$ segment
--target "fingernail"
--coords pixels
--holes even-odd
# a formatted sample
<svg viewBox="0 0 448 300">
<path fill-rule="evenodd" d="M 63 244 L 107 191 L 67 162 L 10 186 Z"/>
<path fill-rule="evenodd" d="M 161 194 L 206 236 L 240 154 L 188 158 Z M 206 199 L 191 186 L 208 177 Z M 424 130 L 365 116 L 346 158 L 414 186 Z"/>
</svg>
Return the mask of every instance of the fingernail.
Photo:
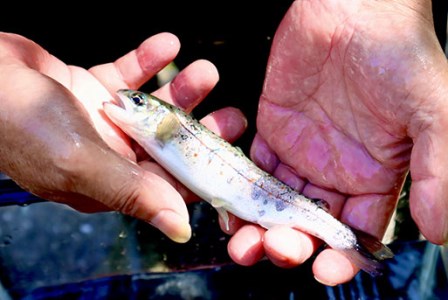
<svg viewBox="0 0 448 300">
<path fill-rule="evenodd" d="M 184 243 L 188 242 L 191 237 L 191 227 L 189 223 L 188 219 L 171 210 L 162 210 L 149 222 L 172 240 L 178 243 Z"/>
<path fill-rule="evenodd" d="M 315 280 L 321 284 L 332 287 L 338 285 L 333 283 L 327 282 L 325 281 L 318 278 L 319 277 L 314 276 Z"/>
<path fill-rule="evenodd" d="M 245 116 L 243 115 L 241 111 L 237 109 L 231 109 L 233 110 L 228 109 L 229 115 L 229 122 L 227 122 L 227 127 L 226 131 L 230 132 L 231 133 L 237 132 L 241 132 L 242 127 L 245 130 L 248 126 L 248 122 Z"/>
</svg>

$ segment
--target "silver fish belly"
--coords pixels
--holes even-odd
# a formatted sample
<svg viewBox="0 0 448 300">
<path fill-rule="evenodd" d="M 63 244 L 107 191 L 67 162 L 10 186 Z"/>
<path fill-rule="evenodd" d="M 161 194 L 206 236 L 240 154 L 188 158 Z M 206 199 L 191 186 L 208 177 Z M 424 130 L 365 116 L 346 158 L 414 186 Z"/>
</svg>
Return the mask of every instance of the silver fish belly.
<svg viewBox="0 0 448 300">
<path fill-rule="evenodd" d="M 122 102 L 122 108 L 105 105 L 105 111 L 111 120 L 144 148 L 164 168 L 192 191 L 215 207 L 224 221 L 228 222 L 227 211 L 244 220 L 258 224 L 268 229 L 276 225 L 286 225 L 310 234 L 322 240 L 334 249 L 342 252 L 362 269 L 374 275 L 381 273 L 381 260 L 392 257 L 392 252 L 375 238 L 367 234 L 355 230 L 344 224 L 331 215 L 321 201 L 308 199 L 274 177 L 256 166 L 241 150 L 233 146 L 206 128 L 196 120 L 179 109 L 151 95 L 131 90 L 119 90 L 118 94 Z"/>
</svg>

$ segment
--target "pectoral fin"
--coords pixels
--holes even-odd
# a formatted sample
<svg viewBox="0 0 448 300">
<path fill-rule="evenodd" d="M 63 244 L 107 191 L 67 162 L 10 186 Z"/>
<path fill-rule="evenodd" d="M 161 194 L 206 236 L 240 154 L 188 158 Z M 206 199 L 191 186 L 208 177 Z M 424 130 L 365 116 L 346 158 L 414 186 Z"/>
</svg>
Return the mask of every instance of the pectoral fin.
<svg viewBox="0 0 448 300">
<path fill-rule="evenodd" d="M 156 136 L 155 134 L 156 139 L 160 142 L 162 146 L 173 137 L 173 135 L 177 132 L 181 125 L 179 121 L 179 120 L 174 113 L 170 113 L 164 118 L 163 118 L 159 125 L 157 127 Z"/>
</svg>

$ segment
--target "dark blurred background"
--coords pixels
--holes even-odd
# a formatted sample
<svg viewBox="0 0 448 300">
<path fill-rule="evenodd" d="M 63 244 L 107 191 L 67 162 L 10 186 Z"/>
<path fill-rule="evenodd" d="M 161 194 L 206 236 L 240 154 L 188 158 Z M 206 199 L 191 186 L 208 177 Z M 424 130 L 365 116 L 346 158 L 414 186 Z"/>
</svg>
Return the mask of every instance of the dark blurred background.
<svg viewBox="0 0 448 300">
<path fill-rule="evenodd" d="M 189 207 L 195 234 L 191 242 L 185 245 L 175 245 L 151 227 L 136 220 L 120 215 L 86 215 L 64 210 L 63 206 L 49 203 L 20 207 L 7 207 L 0 209 L 0 281 L 17 299 L 27 294 L 29 299 L 89 299 L 88 292 L 113 294 L 114 289 L 119 300 L 126 294 L 138 299 L 142 290 L 150 294 L 172 282 L 181 292 L 195 285 L 199 293 L 221 293 L 221 299 L 239 295 L 245 299 L 294 299 L 309 292 L 314 293 L 315 298 L 348 299 L 364 293 L 377 295 L 416 295 L 422 285 L 430 286 L 429 274 L 444 274 L 442 270 L 420 271 L 426 256 L 429 262 L 438 250 L 431 245 L 417 241 L 418 233 L 408 215 L 406 203 L 402 207 L 401 221 L 403 230 L 399 235 L 409 243 L 393 245 L 398 257 L 387 267 L 390 276 L 374 281 L 362 273 L 350 284 L 330 289 L 317 284 L 310 273 L 310 264 L 290 270 L 280 269 L 265 261 L 252 268 L 243 268 L 229 263 L 226 251 L 227 238 L 219 229 L 214 211 L 204 203 Z M 21 34 L 33 40 L 66 63 L 87 67 L 112 61 L 136 47 L 149 36 L 164 31 L 173 33 L 179 37 L 182 47 L 175 63 L 181 69 L 196 59 L 208 59 L 216 65 L 220 74 L 220 82 L 210 95 L 194 112 L 197 117 L 226 106 L 239 107 L 249 120 L 248 131 L 235 143 L 247 153 L 256 130 L 255 121 L 257 106 L 272 38 L 279 23 L 292 1 L 158 1 L 128 1 L 115 5 L 86 4 L 75 2 L 58 2 L 49 6 L 42 2 L 34 2 L 29 4 L 9 2 L 10 7 L 1 11 L 0 30 Z M 436 29 L 441 45 L 445 45 L 448 1 L 436 0 L 433 4 Z M 446 275 L 439 275 L 433 284 L 440 294 L 446 295 Z M 13 182 L 5 182 L 4 191 L 26 199 L 26 194 L 18 194 Z M 214 267 L 185 273 L 156 273 L 160 271 L 192 269 L 200 266 Z M 152 81 L 143 87 L 149 92 L 156 88 L 156 82 Z M 209 299 L 211 294 L 204 294 L 194 299 Z M 149 266 L 147 274 L 137 273 Z M 165 291 L 169 297 L 172 291 L 169 286 Z M 163 269 L 155 268 L 161 261 Z M 279 279 L 277 283 L 272 283 L 271 278 Z M 96 294 L 95 299 L 103 299 Z"/>
<path fill-rule="evenodd" d="M 75 2 L 58 4 L 52 8 L 42 9 L 41 4 L 31 4 L 37 8 L 25 6 L 16 12 L 4 12 L 0 21 L 0 30 L 19 33 L 35 41 L 66 63 L 88 67 L 102 63 L 110 62 L 138 46 L 146 38 L 160 32 L 172 32 L 180 38 L 181 50 L 175 62 L 180 69 L 197 59 L 208 59 L 217 66 L 220 76 L 220 81 L 208 98 L 194 112 L 197 117 L 216 109 L 226 106 L 235 106 L 243 110 L 249 120 L 249 127 L 246 134 L 238 141 L 239 145 L 246 151 L 255 132 L 255 116 L 271 41 L 276 28 L 287 9 L 292 2 L 283 0 L 262 2 L 256 0 L 251 4 L 240 1 L 143 1 L 127 1 L 119 6 L 95 8 L 79 5 Z M 143 89 L 150 93 L 154 87 L 150 82 Z"/>
<path fill-rule="evenodd" d="M 194 112 L 199 116 L 225 106 L 235 106 L 243 110 L 249 121 L 248 131 L 237 143 L 246 153 L 255 132 L 255 120 L 258 98 L 261 91 L 268 54 L 272 38 L 279 23 L 292 2 L 292 0 L 248 1 L 127 1 L 118 5 L 88 5 L 76 2 L 57 2 L 50 6 L 41 1 L 27 4 L 8 2 L 18 9 L 4 9 L 0 21 L 0 30 L 19 33 L 35 41 L 66 63 L 87 67 L 112 61 L 136 47 L 145 39 L 154 34 L 165 31 L 173 33 L 179 37 L 182 47 L 175 63 L 181 69 L 196 59 L 208 59 L 216 65 L 220 74 L 220 82 L 207 99 Z M 445 45 L 446 35 L 447 1 L 438 0 L 433 2 L 436 29 L 441 45 Z M 150 92 L 154 86 L 150 83 L 143 88 Z"/>
</svg>

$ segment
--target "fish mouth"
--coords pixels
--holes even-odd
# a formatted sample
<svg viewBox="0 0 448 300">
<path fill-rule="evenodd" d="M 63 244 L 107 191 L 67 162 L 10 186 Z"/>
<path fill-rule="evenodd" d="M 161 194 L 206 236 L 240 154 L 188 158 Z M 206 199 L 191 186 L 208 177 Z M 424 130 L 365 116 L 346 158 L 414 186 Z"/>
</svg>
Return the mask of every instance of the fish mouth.
<svg viewBox="0 0 448 300">
<path fill-rule="evenodd" d="M 117 94 L 118 98 L 113 102 L 103 102 L 103 109 L 105 113 L 114 123 L 122 125 L 127 124 L 131 124 L 133 119 L 132 116 L 133 108 L 133 104 L 132 100 L 127 97 L 127 90 L 118 90 L 116 94 Z"/>
<path fill-rule="evenodd" d="M 127 89 L 121 89 L 116 92 L 116 93 L 118 97 L 118 106 L 127 111 L 129 111 L 133 109 L 133 106 L 135 106 L 133 102 L 129 97 L 128 95 L 131 91 Z"/>
</svg>

